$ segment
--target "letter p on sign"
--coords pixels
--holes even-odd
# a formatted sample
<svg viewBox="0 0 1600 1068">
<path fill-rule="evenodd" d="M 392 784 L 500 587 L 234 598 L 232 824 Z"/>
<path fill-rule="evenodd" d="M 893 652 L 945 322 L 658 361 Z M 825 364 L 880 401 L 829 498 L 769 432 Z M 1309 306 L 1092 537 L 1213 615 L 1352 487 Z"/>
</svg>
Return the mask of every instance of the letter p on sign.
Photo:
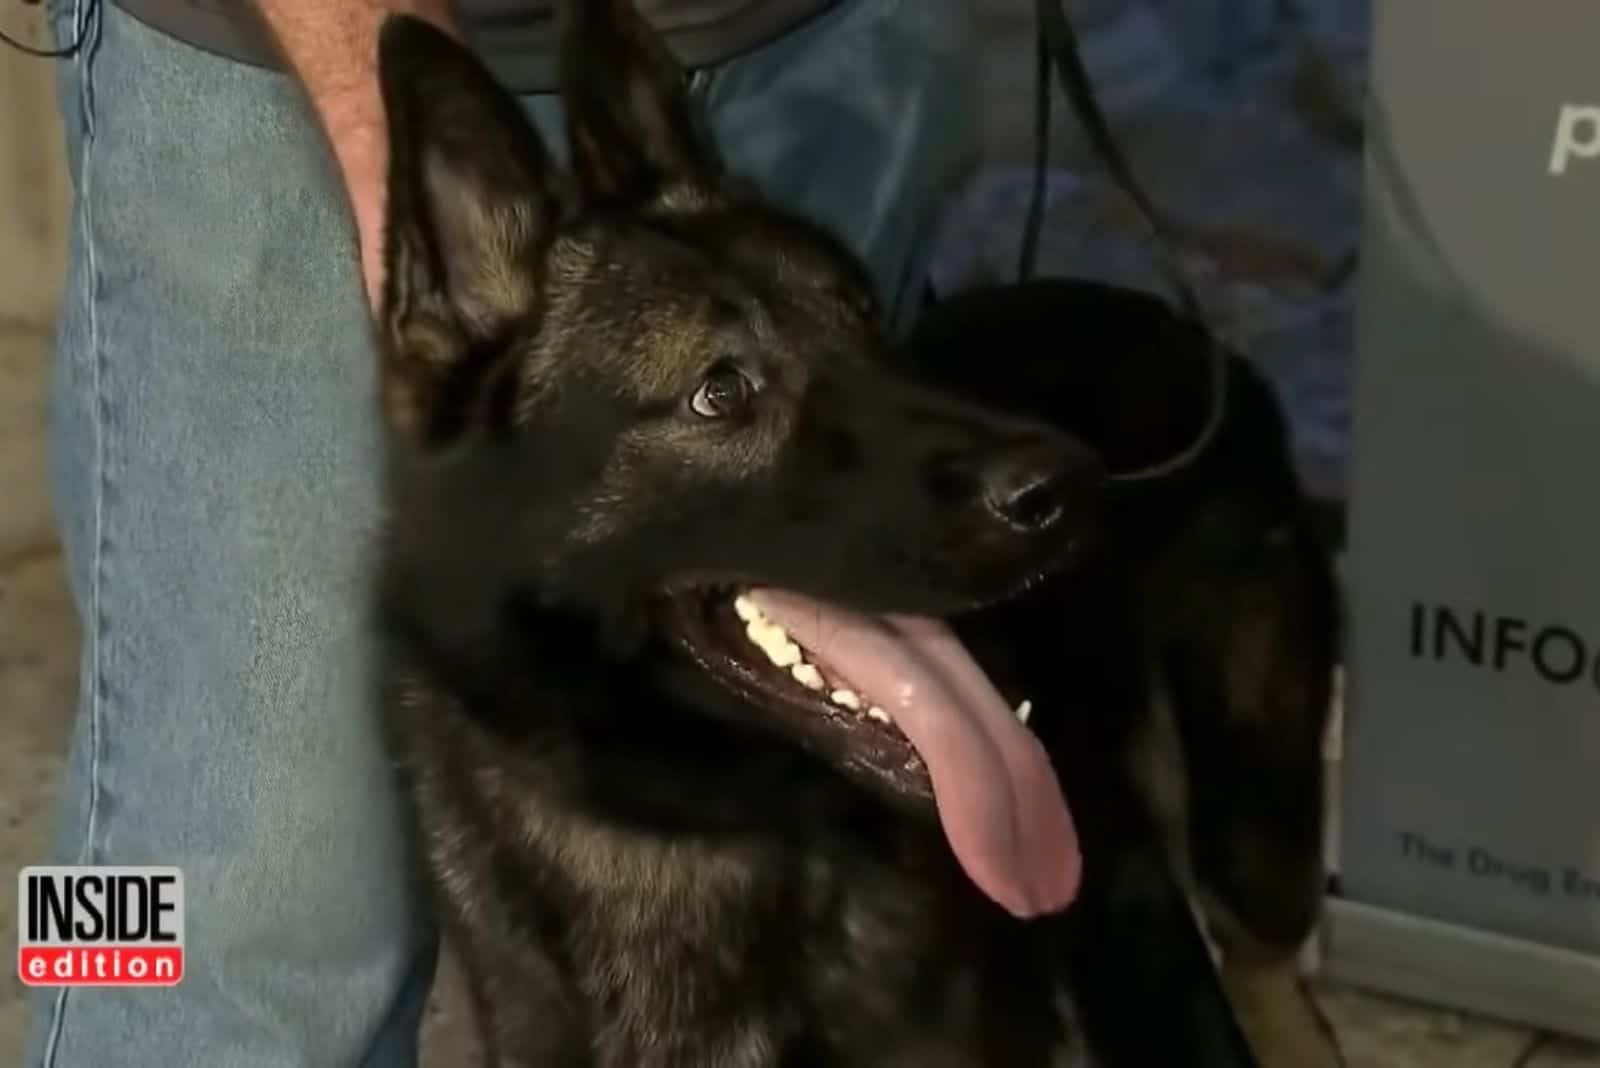
<svg viewBox="0 0 1600 1068">
<path fill-rule="evenodd" d="M 1567 104 L 1562 107 L 1555 134 L 1549 165 L 1549 174 L 1564 175 L 1570 158 L 1592 159 L 1600 155 L 1600 106 Z"/>
</svg>

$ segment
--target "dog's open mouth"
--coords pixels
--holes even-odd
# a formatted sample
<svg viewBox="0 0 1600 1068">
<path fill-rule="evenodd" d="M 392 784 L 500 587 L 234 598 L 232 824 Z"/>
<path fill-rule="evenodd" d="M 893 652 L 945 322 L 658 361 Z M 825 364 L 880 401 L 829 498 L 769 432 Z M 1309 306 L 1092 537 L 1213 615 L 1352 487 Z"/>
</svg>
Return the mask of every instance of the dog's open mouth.
<svg viewBox="0 0 1600 1068">
<path fill-rule="evenodd" d="M 1030 706 L 1010 707 L 949 627 L 934 618 L 910 616 L 869 616 L 785 590 L 727 588 L 679 594 L 672 598 L 675 636 L 708 672 L 769 713 L 796 721 L 798 735 L 846 770 L 864 770 L 903 793 L 931 796 L 953 854 L 978 888 L 1011 913 L 1025 918 L 1066 908 L 1076 894 L 1081 868 L 1075 829 L 1049 759 L 1025 722 Z"/>
</svg>

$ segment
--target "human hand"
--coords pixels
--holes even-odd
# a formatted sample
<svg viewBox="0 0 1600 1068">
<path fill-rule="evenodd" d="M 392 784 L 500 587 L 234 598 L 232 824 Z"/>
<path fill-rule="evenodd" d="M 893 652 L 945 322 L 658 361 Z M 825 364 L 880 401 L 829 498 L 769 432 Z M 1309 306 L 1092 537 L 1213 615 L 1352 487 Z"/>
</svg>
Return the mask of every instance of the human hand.
<svg viewBox="0 0 1600 1068">
<path fill-rule="evenodd" d="M 388 159 L 387 130 L 376 67 L 377 38 L 385 18 L 400 13 L 423 17 L 448 32 L 459 34 L 452 0 L 256 0 L 279 45 L 308 94 L 312 106 L 326 134 L 346 190 L 356 230 L 359 266 L 370 308 L 376 311 L 381 300 L 384 278 L 383 246 Z"/>
<path fill-rule="evenodd" d="M 367 122 L 344 130 L 335 129 L 330 122 L 330 139 L 343 179 L 355 224 L 359 264 L 370 308 L 376 313 L 381 302 L 384 282 L 384 237 L 388 158 L 387 138 L 382 123 Z"/>
</svg>

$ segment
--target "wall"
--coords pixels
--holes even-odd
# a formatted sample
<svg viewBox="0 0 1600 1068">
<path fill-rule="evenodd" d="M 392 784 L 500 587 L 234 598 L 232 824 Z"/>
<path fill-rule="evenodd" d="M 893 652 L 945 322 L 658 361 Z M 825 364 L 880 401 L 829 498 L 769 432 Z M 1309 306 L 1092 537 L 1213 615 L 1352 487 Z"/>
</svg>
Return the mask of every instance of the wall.
<svg viewBox="0 0 1600 1068">
<path fill-rule="evenodd" d="M 65 226 L 69 193 L 55 93 L 56 64 L 26 56 L 8 48 L 0 48 L 0 185 L 0 562 L 37 551 L 54 541 L 44 478 L 43 420 L 49 334 L 64 275 Z M 10 3 L 0 10 L 0 23 L 11 36 L 43 43 L 42 16 L 36 8 Z"/>
</svg>

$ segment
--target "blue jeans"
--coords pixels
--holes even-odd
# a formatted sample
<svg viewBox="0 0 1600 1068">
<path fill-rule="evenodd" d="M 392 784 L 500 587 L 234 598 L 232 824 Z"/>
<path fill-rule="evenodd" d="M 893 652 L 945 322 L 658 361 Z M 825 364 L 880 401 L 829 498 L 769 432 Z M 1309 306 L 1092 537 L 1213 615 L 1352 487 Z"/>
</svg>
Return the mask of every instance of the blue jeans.
<svg viewBox="0 0 1600 1068">
<path fill-rule="evenodd" d="M 27 1064 L 55 1068 L 411 1065 L 436 946 L 373 711 L 365 581 L 377 502 L 374 360 L 344 195 L 296 89 L 283 76 L 218 59 L 158 34 L 108 5 L 91 15 L 84 0 L 58 0 L 53 14 L 60 39 L 87 28 L 89 45 L 62 69 L 62 101 L 76 192 L 71 254 L 52 388 L 52 471 L 74 595 L 83 624 L 80 701 L 54 852 L 57 863 L 178 864 L 187 878 L 187 975 L 175 990 L 45 990 L 37 995 Z M 780 40 L 693 79 L 728 159 L 781 201 L 832 227 L 862 253 L 886 296 L 903 307 L 915 299 L 931 221 L 976 154 L 971 24 L 964 0 L 853 0 Z M 538 96 L 525 103 L 559 153 L 557 101 Z"/>
</svg>

